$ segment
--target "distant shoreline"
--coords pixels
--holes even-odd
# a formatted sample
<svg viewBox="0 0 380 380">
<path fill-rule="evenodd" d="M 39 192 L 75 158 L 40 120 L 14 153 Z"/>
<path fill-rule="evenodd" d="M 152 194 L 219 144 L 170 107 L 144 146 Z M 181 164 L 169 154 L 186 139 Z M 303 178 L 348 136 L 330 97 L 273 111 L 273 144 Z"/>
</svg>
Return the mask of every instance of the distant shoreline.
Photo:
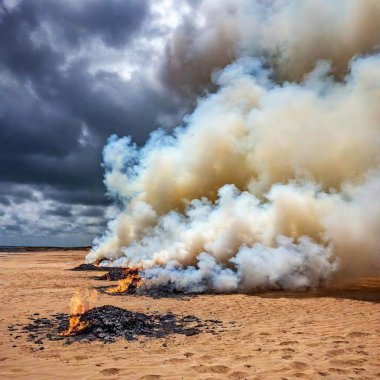
<svg viewBox="0 0 380 380">
<path fill-rule="evenodd" d="M 54 251 L 85 250 L 90 250 L 92 246 L 72 247 L 67 247 L 45 246 L 0 246 L 0 252 L 12 253 L 33 252 L 45 252 Z"/>
</svg>

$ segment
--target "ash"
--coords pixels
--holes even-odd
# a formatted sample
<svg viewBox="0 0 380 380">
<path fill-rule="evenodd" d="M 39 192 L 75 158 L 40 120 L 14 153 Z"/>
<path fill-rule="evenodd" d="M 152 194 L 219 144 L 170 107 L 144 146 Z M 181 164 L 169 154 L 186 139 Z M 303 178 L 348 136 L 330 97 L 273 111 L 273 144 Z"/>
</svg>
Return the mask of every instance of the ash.
<svg viewBox="0 0 380 380">
<path fill-rule="evenodd" d="M 89 271 L 108 272 L 102 275 L 92 277 L 93 279 L 100 280 L 105 281 L 103 280 L 110 281 L 117 281 L 125 278 L 125 268 L 117 267 L 100 267 L 96 265 L 92 264 L 87 264 L 83 263 L 69 270 L 74 271 Z"/>
<path fill-rule="evenodd" d="M 100 267 L 96 265 L 92 264 L 87 264 L 83 263 L 69 270 L 74 271 L 108 271 L 109 269 L 105 267 Z"/>
<path fill-rule="evenodd" d="M 138 313 L 134 312 L 114 306 L 107 305 L 91 309 L 80 316 L 80 320 L 89 323 L 87 327 L 75 335 L 71 336 L 62 336 L 61 333 L 67 330 L 69 323 L 69 315 L 61 314 L 54 315 L 51 319 L 45 318 L 30 318 L 33 322 L 22 327 L 20 331 L 28 334 L 27 340 L 39 345 L 42 347 L 45 339 L 52 340 L 63 340 L 65 345 L 78 341 L 88 342 L 97 341 L 101 341 L 105 343 L 111 343 L 119 339 L 124 339 L 128 341 L 133 341 L 140 337 L 161 338 L 171 334 L 179 334 L 190 336 L 198 334 L 204 331 L 216 335 L 219 327 L 221 327 L 221 321 L 213 320 L 202 321 L 198 317 L 191 315 L 180 317 L 171 313 L 165 314 L 154 313 L 150 314 Z"/>
<path fill-rule="evenodd" d="M 94 289 L 100 292 L 100 293 L 115 297 L 131 296 L 144 297 L 149 297 L 155 299 L 173 298 L 180 300 L 189 301 L 194 298 L 200 295 L 204 295 L 208 293 L 198 293 L 194 292 L 178 291 L 175 287 L 170 284 L 166 284 L 158 286 L 147 289 L 144 285 L 137 287 L 130 286 L 128 290 L 123 292 L 114 292 L 116 293 L 109 292 L 109 289 L 118 285 L 99 286 L 95 286 Z"/>
<path fill-rule="evenodd" d="M 124 279 L 126 276 L 124 268 L 114 267 L 110 267 L 112 268 L 107 268 L 107 273 L 104 274 L 93 278 L 97 280 L 108 281 L 116 281 Z"/>
<path fill-rule="evenodd" d="M 79 271 L 94 271 L 92 270 L 101 271 L 105 269 L 100 269 L 97 265 L 91 264 L 81 264 L 75 267 L 70 269 L 70 270 Z"/>
<path fill-rule="evenodd" d="M 176 289 L 175 285 L 170 282 L 169 283 L 156 286 L 149 288 L 145 287 L 144 285 L 136 289 L 135 293 L 140 296 L 146 296 L 151 297 L 155 299 L 168 298 L 174 298 L 184 300 L 189 300 L 202 294 L 201 293 L 186 291 L 180 291 Z M 207 293 L 202 293 L 205 294 Z"/>
</svg>

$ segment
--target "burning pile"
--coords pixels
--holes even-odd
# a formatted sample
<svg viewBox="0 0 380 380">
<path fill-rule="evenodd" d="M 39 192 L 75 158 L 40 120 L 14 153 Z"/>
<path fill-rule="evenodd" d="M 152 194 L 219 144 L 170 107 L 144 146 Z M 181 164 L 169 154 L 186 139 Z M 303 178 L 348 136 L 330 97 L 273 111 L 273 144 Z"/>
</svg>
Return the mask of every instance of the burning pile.
<svg viewBox="0 0 380 380">
<path fill-rule="evenodd" d="M 107 268 L 107 273 L 103 274 L 104 275 L 94 277 L 94 279 L 102 281 L 117 281 L 121 280 L 125 278 L 125 272 L 124 268 L 114 267 L 110 267 L 112 268 Z"/>
<path fill-rule="evenodd" d="M 169 281 L 167 283 L 154 286 L 141 286 L 152 279 L 149 277 L 142 277 L 141 271 L 140 267 L 127 268 L 115 267 L 96 267 L 91 264 L 82 264 L 72 269 L 75 271 L 98 271 L 103 270 L 107 272 L 99 276 L 92 277 L 93 279 L 101 281 L 118 281 L 117 286 L 100 286 L 95 288 L 99 291 L 111 295 L 117 295 L 136 294 L 153 297 L 154 298 L 163 298 L 172 297 L 185 299 L 189 296 L 194 296 L 200 293 L 197 292 L 183 290 L 178 290 L 173 282 Z"/>
<path fill-rule="evenodd" d="M 94 292 L 76 290 L 73 297 L 71 298 L 70 307 L 71 312 L 68 322 L 67 328 L 61 332 L 61 335 L 66 336 L 74 335 L 80 333 L 86 329 L 90 325 L 86 321 L 82 319 L 83 314 L 90 308 L 96 297 L 96 293 Z"/>
<path fill-rule="evenodd" d="M 100 276 L 94 277 L 94 279 L 108 281 L 118 281 L 118 284 L 116 286 L 108 287 L 105 290 L 106 293 L 135 293 L 136 289 L 142 285 L 143 281 L 140 272 L 142 268 L 140 267 L 121 268 L 119 267 L 99 267 L 99 261 L 93 264 L 89 264 L 83 263 L 78 266 L 71 269 L 71 270 L 76 271 L 104 271 L 108 272 Z"/>
<path fill-rule="evenodd" d="M 133 268 L 125 268 L 123 271 L 124 278 L 119 281 L 117 286 L 107 288 L 106 291 L 108 293 L 134 293 L 136 290 L 143 282 L 142 278 L 139 273 L 140 269 L 138 266 Z"/>
<path fill-rule="evenodd" d="M 87 340 L 92 341 L 97 339 L 106 342 L 112 342 L 120 337 L 129 340 L 135 340 L 138 336 L 157 337 L 163 337 L 171 333 L 175 333 L 187 335 L 194 335 L 200 333 L 199 329 L 202 325 L 197 317 L 189 316 L 183 318 L 177 319 L 175 315 L 170 313 L 162 315 L 157 314 L 149 315 L 142 313 L 136 313 L 117 307 L 106 305 L 107 306 L 96 307 L 86 312 L 79 317 L 80 322 L 85 328 L 70 335 L 76 336 L 85 334 Z M 58 328 L 67 331 L 67 320 L 63 320 Z"/>
<path fill-rule="evenodd" d="M 98 340 L 108 343 L 120 338 L 128 340 L 135 340 L 138 336 L 153 337 L 159 338 L 171 334 L 195 335 L 201 332 L 204 326 L 208 332 L 215 334 L 215 327 L 222 322 L 211 320 L 203 322 L 197 317 L 190 315 L 178 317 L 171 313 L 163 314 L 154 313 L 150 314 L 139 313 L 108 305 L 99 307 L 91 307 L 95 300 L 96 292 L 86 290 L 82 291 L 77 290 L 72 298 L 70 303 L 71 311 L 70 315 L 60 314 L 54 315 L 52 319 L 44 318 L 31 318 L 32 323 L 23 327 L 23 331 L 29 331 L 28 340 L 33 341 L 37 344 L 43 344 L 43 339 L 58 340 L 64 339 L 67 344 L 80 340 L 88 342 Z M 138 275 L 138 268 L 131 268 L 127 271 L 129 283 L 126 287 L 137 286 L 141 279 Z"/>
<path fill-rule="evenodd" d="M 83 263 L 69 270 L 76 271 L 98 271 L 103 270 L 93 263 L 91 264 Z"/>
<path fill-rule="evenodd" d="M 85 263 L 83 263 L 69 270 L 76 271 L 93 271 L 108 270 L 105 268 L 100 268 L 100 264 L 103 260 L 101 259 L 96 260 L 91 264 Z"/>
<path fill-rule="evenodd" d="M 179 317 L 171 313 L 163 314 L 156 313 L 152 314 L 137 313 L 117 307 L 109 305 L 99 307 L 95 307 L 76 316 L 77 325 L 72 326 L 73 316 L 62 314 L 56 314 L 51 319 L 45 318 L 31 318 L 33 322 L 21 328 L 23 332 L 29 332 L 28 340 L 40 345 L 43 344 L 44 339 L 54 340 L 65 340 L 65 344 L 70 344 L 76 341 L 80 341 L 89 342 L 99 340 L 105 343 L 110 343 L 115 341 L 121 337 L 129 341 L 135 340 L 140 336 L 155 338 L 161 338 L 171 334 L 180 334 L 188 336 L 199 334 L 205 329 L 205 331 L 216 335 L 218 329 L 221 325 L 221 321 L 213 320 L 202 321 L 195 316 L 189 315 L 183 317 Z"/>
</svg>

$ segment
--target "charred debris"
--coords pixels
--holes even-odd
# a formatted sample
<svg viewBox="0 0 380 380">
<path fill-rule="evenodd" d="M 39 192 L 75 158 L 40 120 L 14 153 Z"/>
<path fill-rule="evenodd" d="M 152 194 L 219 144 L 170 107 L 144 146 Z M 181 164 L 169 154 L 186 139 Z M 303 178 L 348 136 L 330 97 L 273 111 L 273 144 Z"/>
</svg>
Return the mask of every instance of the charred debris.
<svg viewBox="0 0 380 380">
<path fill-rule="evenodd" d="M 45 340 L 56 341 L 63 341 L 65 345 L 80 341 L 85 342 L 100 341 L 104 343 L 112 343 L 119 339 L 124 339 L 128 341 L 132 341 L 142 337 L 151 338 L 162 338 L 172 334 L 179 334 L 187 336 L 197 335 L 202 332 L 217 334 L 222 325 L 219 320 L 207 320 L 203 321 L 194 315 L 178 316 L 172 313 L 161 314 L 157 313 L 147 314 L 135 312 L 109 305 L 99 307 L 95 307 L 82 314 L 74 316 L 66 314 L 56 314 L 49 318 L 43 318 L 36 314 L 30 317 L 31 322 L 25 326 L 13 325 L 8 326 L 9 332 L 15 332 L 19 338 L 23 334 L 27 334 L 27 340 L 36 344 L 42 349 Z M 78 318 L 78 328 L 70 330 L 72 317 Z"/>
</svg>

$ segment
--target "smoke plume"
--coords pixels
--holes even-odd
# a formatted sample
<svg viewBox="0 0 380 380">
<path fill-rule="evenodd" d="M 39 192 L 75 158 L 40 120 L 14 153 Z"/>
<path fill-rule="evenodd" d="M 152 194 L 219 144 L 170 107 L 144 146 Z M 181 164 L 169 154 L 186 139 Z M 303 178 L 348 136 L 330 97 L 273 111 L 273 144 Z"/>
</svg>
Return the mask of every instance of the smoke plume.
<svg viewBox="0 0 380 380">
<path fill-rule="evenodd" d="M 213 88 L 211 81 L 213 71 L 224 67 L 239 58 L 257 56 L 265 58 L 266 64 L 272 67 L 274 75 L 278 81 L 299 81 L 312 70 L 318 60 L 327 60 L 331 62 L 334 75 L 341 78 L 346 74 L 349 61 L 356 55 L 375 52 L 379 48 L 380 38 L 380 3 L 376 0 L 308 0 L 304 1 L 292 0 L 226 0 L 220 1 L 204 0 L 196 3 L 181 25 L 177 29 L 168 43 L 165 63 L 162 68 L 163 77 L 166 83 L 178 92 L 188 96 Z"/>
<path fill-rule="evenodd" d="M 249 291 L 260 288 L 300 289 L 322 285 L 334 278 L 348 278 L 369 273 L 380 259 L 380 57 L 375 51 L 380 40 L 380 6 L 378 1 L 283 1 L 224 1 L 222 7 L 206 0 L 194 10 L 198 16 L 191 25 L 186 19 L 169 43 L 167 62 L 177 62 L 178 66 L 166 65 L 177 85 L 192 91 L 209 88 L 209 76 L 216 90 L 199 98 L 193 112 L 184 119 L 184 124 L 170 132 L 154 131 L 143 148 L 137 147 L 129 137 L 112 136 L 104 150 L 105 183 L 109 193 L 121 206 L 121 211 L 109 224 L 104 236 L 96 240 L 87 260 L 107 259 L 101 265 L 126 266 L 142 265 L 145 286 L 170 284 L 179 290 L 227 292 L 232 291 Z M 179 42 L 183 36 L 190 36 L 186 43 Z M 206 18 L 208 12 L 214 12 L 215 18 Z"/>
</svg>

